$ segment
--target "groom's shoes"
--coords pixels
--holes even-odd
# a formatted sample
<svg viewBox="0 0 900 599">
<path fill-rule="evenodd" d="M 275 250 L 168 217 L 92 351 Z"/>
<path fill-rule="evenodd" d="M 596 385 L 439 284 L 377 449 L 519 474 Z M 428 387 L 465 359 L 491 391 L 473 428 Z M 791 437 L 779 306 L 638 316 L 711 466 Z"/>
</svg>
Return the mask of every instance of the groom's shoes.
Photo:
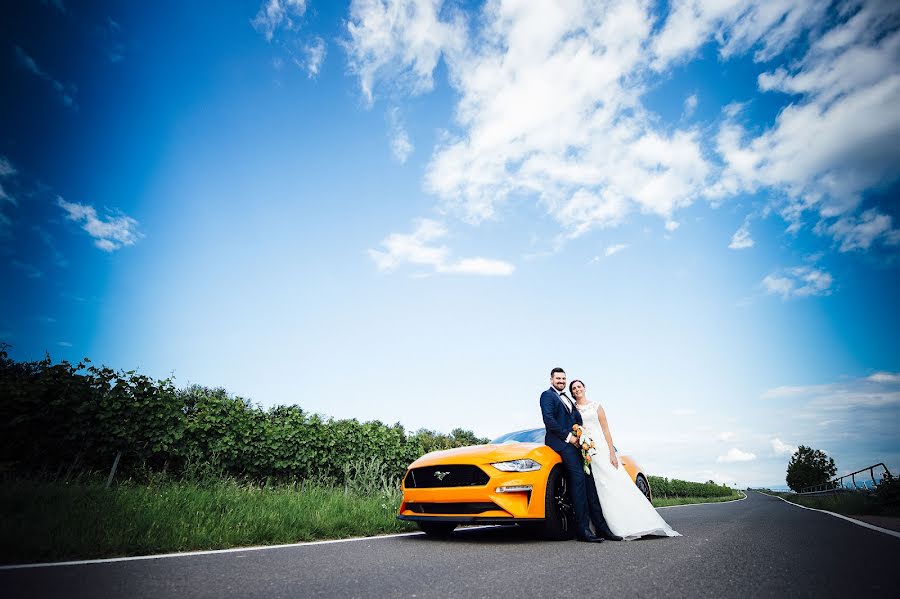
<svg viewBox="0 0 900 599">
<path fill-rule="evenodd" d="M 597 543 L 601 543 L 605 540 L 603 537 L 592 535 L 581 536 L 577 537 L 577 540 L 583 542 Z"/>
<path fill-rule="evenodd" d="M 597 536 L 604 538 L 605 540 L 616 541 L 622 541 L 623 537 L 616 535 L 608 528 L 597 530 Z"/>
</svg>

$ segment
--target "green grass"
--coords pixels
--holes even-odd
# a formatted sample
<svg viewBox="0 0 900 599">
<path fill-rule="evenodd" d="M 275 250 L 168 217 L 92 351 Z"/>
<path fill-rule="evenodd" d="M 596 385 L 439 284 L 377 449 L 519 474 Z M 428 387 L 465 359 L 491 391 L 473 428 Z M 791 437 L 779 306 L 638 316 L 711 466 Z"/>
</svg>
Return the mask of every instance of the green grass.
<svg viewBox="0 0 900 599">
<path fill-rule="evenodd" d="M 66 484 L 40 481 L 12 480 L 0 484 L 0 563 L 4 564 L 98 558 L 273 544 L 385 534 L 418 530 L 415 526 L 395 519 L 400 500 L 400 491 L 383 490 L 368 493 L 362 488 L 338 488 L 313 484 L 264 487 L 227 480 L 203 484 L 163 480 L 146 485 L 124 484 L 108 489 L 100 482 Z M 655 507 L 740 499 L 740 494 L 727 497 L 682 497 L 653 499 Z"/>
<path fill-rule="evenodd" d="M 667 507 L 681 505 L 720 502 L 725 502 L 738 500 L 744 497 L 744 493 L 734 492 L 732 495 L 723 497 L 667 497 L 653 498 L 652 503 L 654 507 Z"/>
<path fill-rule="evenodd" d="M 413 526 L 395 519 L 400 499 L 399 493 L 368 496 L 338 488 L 308 485 L 302 486 L 261 487 L 228 481 L 202 485 L 179 482 L 165 482 L 148 486 L 123 485 L 107 489 L 101 484 L 71 484 L 25 481 L 5 481 L 0 490 L 0 564 L 94 558 L 285 543 L 393 533 L 413 530 Z"/>
<path fill-rule="evenodd" d="M 781 497 L 790 502 L 807 507 L 839 513 L 845 515 L 898 515 L 899 510 L 895 507 L 881 505 L 866 492 L 846 492 L 818 495 L 804 496 L 786 492 L 764 491 L 768 494 Z"/>
</svg>

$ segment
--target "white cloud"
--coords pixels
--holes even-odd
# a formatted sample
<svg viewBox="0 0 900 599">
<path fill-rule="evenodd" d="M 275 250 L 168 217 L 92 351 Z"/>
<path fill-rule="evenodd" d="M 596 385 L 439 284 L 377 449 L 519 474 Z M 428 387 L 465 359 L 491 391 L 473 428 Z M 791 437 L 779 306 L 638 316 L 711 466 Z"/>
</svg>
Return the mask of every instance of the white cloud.
<svg viewBox="0 0 900 599">
<path fill-rule="evenodd" d="M 463 259 L 452 263 L 438 267 L 438 272 L 446 272 L 468 274 L 474 274 L 492 276 L 506 276 L 511 275 L 514 271 L 514 267 L 512 264 L 498 260 L 480 258 L 473 258 Z"/>
<path fill-rule="evenodd" d="M 746 220 L 742 225 L 733 235 L 728 248 L 736 250 L 749 248 L 754 246 L 754 240 L 751 238 L 749 230 L 749 224 Z"/>
<path fill-rule="evenodd" d="M 761 398 L 765 400 L 774 400 L 795 398 L 809 395 L 824 390 L 827 386 L 781 386 L 770 389 L 763 393 Z"/>
<path fill-rule="evenodd" d="M 319 74 L 321 66 L 326 55 L 326 45 L 323 39 L 317 36 L 303 47 L 303 60 L 294 59 L 295 63 L 306 71 L 309 78 L 314 78 Z"/>
<path fill-rule="evenodd" d="M 857 213 L 864 191 L 896 181 L 900 155 L 900 30 L 893 26 L 890 2 L 843 2 L 836 19 L 826 18 L 829 4 L 813 0 L 674 0 L 661 21 L 651 3 L 614 0 L 604 3 L 571 0 L 563 9 L 542 2 L 489 1 L 469 23 L 444 0 L 353 0 L 347 25 L 349 65 L 368 104 L 378 96 L 414 95 L 432 90 L 435 67 L 443 59 L 456 102 L 453 127 L 443 132 L 425 172 L 424 188 L 439 199 L 442 211 L 474 224 L 499 216 L 508 202 L 525 198 L 538 201 L 563 230 L 560 240 L 572 239 L 596 229 L 616 227 L 636 213 L 659 216 L 670 233 L 678 227 L 677 212 L 702 198 L 717 203 L 743 192 L 769 191 L 793 234 L 802 228 L 804 215 L 814 213 L 820 222 L 815 231 L 833 237 L 841 251 L 866 250 L 876 244 L 900 244 L 900 234 L 881 210 Z M 754 60 L 772 65 L 758 80 L 759 89 L 794 96 L 770 126 L 744 128 L 742 103 L 725 105 L 713 148 L 705 147 L 705 129 L 668 127 L 641 103 L 650 82 L 712 41 L 718 45 L 722 61 L 752 50 Z M 783 295 L 825 294 L 832 281 L 826 272 L 771 274 L 766 288 Z M 774 61 L 795 40 L 809 40 L 797 61 Z M 744 249 L 754 244 L 746 224 L 733 235 L 729 248 Z M 409 139 L 392 134 L 392 152 L 403 162 Z M 699 103 L 696 93 L 684 100 L 684 115 L 691 116 Z M 818 273 L 823 277 L 815 282 L 790 282 Z"/>
<path fill-rule="evenodd" d="M 615 245 L 609 246 L 605 249 L 604 254 L 607 258 L 608 257 L 620 252 L 629 246 L 626 244 L 617 244 Z"/>
<path fill-rule="evenodd" d="M 440 21 L 442 0 L 352 0 L 347 28 L 350 38 L 346 43 L 351 71 L 359 77 L 361 89 L 369 105 L 374 100 L 374 87 L 378 81 L 388 81 L 406 88 L 413 93 L 429 92 L 433 86 L 432 73 L 444 51 L 462 48 L 465 36 L 464 25 L 460 17 L 450 21 Z"/>
<path fill-rule="evenodd" d="M 58 341 L 57 344 L 58 346 L 69 348 L 73 346 L 72 343 L 65 341 Z"/>
<path fill-rule="evenodd" d="M 844 216 L 823 228 L 840 244 L 839 251 L 844 252 L 855 250 L 868 250 L 876 241 L 880 240 L 887 245 L 895 245 L 900 244 L 900 230 L 893 228 L 891 216 L 883 214 L 875 208 L 864 211 L 859 217 L 850 215 Z"/>
<path fill-rule="evenodd" d="M 710 38 L 714 38 L 720 46 L 720 54 L 724 59 L 757 47 L 754 57 L 756 61 L 765 61 L 777 55 L 806 29 L 819 22 L 828 7 L 828 3 L 817 0 L 674 0 L 670 5 L 670 10 L 662 30 L 653 40 L 654 68 L 662 71 L 673 63 L 692 57 Z"/>
<path fill-rule="evenodd" d="M 19 46 L 15 46 L 16 57 L 20 65 L 33 74 L 43 80 L 49 83 L 59 96 L 67 107 L 77 110 L 78 106 L 75 99 L 76 89 L 74 85 L 68 84 L 64 84 L 50 75 L 42 69 L 32 57 Z"/>
<path fill-rule="evenodd" d="M 5 178 L 16 174 L 17 171 L 10 161 L 4 156 L 0 156 L 0 178 Z"/>
<path fill-rule="evenodd" d="M 394 157 L 400 164 L 404 164 L 414 149 L 414 147 L 409 138 L 409 136 L 400 118 L 398 109 L 395 107 L 388 112 L 388 119 L 390 127 L 390 144 L 392 153 Z"/>
<path fill-rule="evenodd" d="M 733 441 L 736 437 L 735 433 L 729 431 L 725 431 L 717 434 L 715 440 L 724 442 Z"/>
<path fill-rule="evenodd" d="M 255 30 L 263 34 L 267 41 L 271 41 L 276 30 L 281 27 L 291 30 L 297 27 L 294 19 L 298 19 L 306 13 L 306 0 L 267 0 L 260 8 L 257 14 L 251 23 Z"/>
<path fill-rule="evenodd" d="M 801 59 L 759 75 L 759 90 L 792 94 L 797 97 L 778 116 L 772 126 L 754 137 L 730 119 L 721 126 L 717 147 L 726 164 L 722 177 L 712 192 L 725 195 L 764 187 L 783 191 L 789 200 L 780 212 L 789 223 L 789 233 L 800 230 L 804 214 L 813 213 L 818 222 L 815 232 L 832 236 L 840 245 L 840 251 L 866 250 L 876 242 L 900 244 L 900 233 L 892 227 L 891 218 L 872 207 L 856 217 L 865 191 L 897 181 L 900 147 L 896 142 L 900 132 L 900 31 L 896 27 L 896 11 L 889 2 L 844 2 L 840 7 L 847 19 L 836 26 L 816 32 L 806 54 Z"/>
<path fill-rule="evenodd" d="M 693 115 L 695 111 L 698 104 L 698 98 L 696 93 L 687 97 L 684 102 L 684 116 L 689 117 Z"/>
<path fill-rule="evenodd" d="M 390 144 L 393 156 L 402 164 L 404 164 L 412 152 L 414 148 L 409 139 L 407 132 L 401 127 L 400 127 L 392 131 L 392 135 Z"/>
<path fill-rule="evenodd" d="M 472 274 L 490 276 L 507 276 L 513 273 L 516 268 L 511 264 L 503 261 L 479 257 L 450 260 L 450 251 L 446 246 L 433 244 L 448 234 L 446 227 L 437 221 L 423 218 L 411 234 L 393 233 L 381 242 L 383 250 L 368 249 L 368 254 L 380 271 L 392 271 L 406 263 L 429 267 L 436 273 Z"/>
<path fill-rule="evenodd" d="M 895 384 L 900 384 L 900 373 L 878 372 L 866 377 L 866 380 L 876 383 Z"/>
<path fill-rule="evenodd" d="M 769 274 L 763 279 L 762 283 L 767 293 L 781 295 L 783 299 L 794 297 L 803 297 L 827 295 L 831 293 L 833 279 L 830 274 L 822 270 L 807 266 L 799 266 L 776 273 Z"/>
<path fill-rule="evenodd" d="M 10 235 L 12 225 L 12 221 L 7 215 L 2 212 L 6 203 L 16 206 L 18 203 L 15 197 L 9 194 L 1 183 L 0 185 L 0 238 L 4 238 Z M 4 156 L 0 156 L 0 180 L 13 177 L 17 174 L 17 171 L 10 161 Z"/>
<path fill-rule="evenodd" d="M 82 227 L 94 240 L 95 246 L 107 252 L 111 252 L 125 246 L 133 245 L 142 235 L 137 231 L 138 223 L 134 218 L 123 215 L 100 218 L 92 206 L 68 202 L 58 197 L 58 204 L 67 214 L 68 219 L 82 223 Z"/>
<path fill-rule="evenodd" d="M 880 372 L 865 377 L 855 378 L 828 384 L 805 386 L 783 386 L 768 390 L 761 396 L 765 400 L 802 400 L 806 405 L 819 411 L 817 415 L 821 416 L 821 410 L 857 409 L 862 408 L 880 408 L 888 406 L 900 406 L 900 373 Z"/>
<path fill-rule="evenodd" d="M 772 438 L 771 441 L 771 445 L 776 455 L 791 455 L 797 451 L 797 447 L 789 444 L 782 441 L 778 438 Z"/>
<path fill-rule="evenodd" d="M 756 459 L 756 454 L 749 452 L 744 452 L 737 448 L 731 448 L 726 454 L 718 457 L 716 461 L 720 463 L 744 462 L 751 461 Z"/>
<path fill-rule="evenodd" d="M 417 9 L 402 10 L 406 3 L 356 2 L 351 13 L 349 52 L 364 95 L 371 100 L 373 85 L 399 79 L 415 93 L 430 89 L 438 57 L 443 56 L 448 66 L 450 83 L 460 95 L 455 114 L 459 132 L 446 134 L 427 169 L 426 188 L 444 201 L 444 206 L 471 223 L 494 217 L 498 206 L 514 193 L 537 197 L 572 238 L 593 229 L 618 225 L 631 210 L 660 215 L 667 220 L 675 208 L 693 203 L 711 170 L 700 150 L 699 132 L 691 130 L 660 131 L 638 101 L 644 85 L 634 77 L 645 65 L 643 46 L 651 32 L 653 18 L 647 6 L 618 0 L 606 6 L 577 2 L 562 10 L 548 10 L 547 4 L 500 2 L 486 4 L 477 21 L 479 27 L 469 38 L 460 18 L 451 13 L 441 20 L 441 2 L 419 4 Z"/>
</svg>

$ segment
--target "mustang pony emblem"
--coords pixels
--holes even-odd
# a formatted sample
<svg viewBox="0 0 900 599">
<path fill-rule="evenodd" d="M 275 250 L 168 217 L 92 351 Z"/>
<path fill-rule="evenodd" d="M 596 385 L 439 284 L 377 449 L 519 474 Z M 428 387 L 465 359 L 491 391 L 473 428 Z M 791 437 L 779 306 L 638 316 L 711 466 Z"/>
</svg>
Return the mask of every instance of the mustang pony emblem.
<svg viewBox="0 0 900 599">
<path fill-rule="evenodd" d="M 448 472 L 434 471 L 434 476 L 440 481 L 441 481 L 450 473 Z"/>
</svg>

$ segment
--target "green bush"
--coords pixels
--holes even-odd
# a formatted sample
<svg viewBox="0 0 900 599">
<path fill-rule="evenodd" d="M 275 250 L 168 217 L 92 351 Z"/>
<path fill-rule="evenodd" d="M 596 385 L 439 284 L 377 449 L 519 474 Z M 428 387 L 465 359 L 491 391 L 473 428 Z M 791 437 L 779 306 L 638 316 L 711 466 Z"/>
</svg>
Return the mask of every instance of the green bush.
<svg viewBox="0 0 900 599">
<path fill-rule="evenodd" d="M 880 506 L 895 508 L 894 511 L 900 507 L 900 478 L 893 476 L 888 472 L 885 472 L 884 476 L 876 486 L 874 494 L 874 498 Z"/>
<path fill-rule="evenodd" d="M 697 497 L 711 498 L 718 497 L 731 497 L 735 492 L 727 486 L 717 484 L 711 480 L 704 483 L 692 482 L 649 475 L 648 479 L 654 498 Z"/>
<path fill-rule="evenodd" d="M 132 371 L 119 371 L 91 365 L 89 361 L 53 364 L 48 356 L 37 362 L 17 362 L 8 357 L 7 346 L 0 346 L 0 471 L 16 476 L 64 478 L 108 472 L 118 453 L 121 457 L 117 478 L 146 479 L 156 472 L 191 480 L 229 476 L 267 484 L 311 480 L 338 486 L 359 475 L 357 465 L 366 462 L 387 480 L 398 481 L 408 464 L 427 451 L 488 442 L 461 428 L 447 435 L 423 429 L 409 436 L 400 424 L 387 425 L 378 421 L 336 420 L 305 412 L 297 405 L 263 408 L 222 389 L 195 385 L 177 390 L 170 379 L 155 380 Z"/>
<path fill-rule="evenodd" d="M 490 443 L 490 439 L 477 437 L 470 431 L 459 428 L 456 428 L 448 435 L 426 429 L 419 429 L 413 436 L 415 440 L 421 444 L 424 453 L 428 453 L 434 451 L 444 450 L 463 446 L 478 445 Z"/>
</svg>

